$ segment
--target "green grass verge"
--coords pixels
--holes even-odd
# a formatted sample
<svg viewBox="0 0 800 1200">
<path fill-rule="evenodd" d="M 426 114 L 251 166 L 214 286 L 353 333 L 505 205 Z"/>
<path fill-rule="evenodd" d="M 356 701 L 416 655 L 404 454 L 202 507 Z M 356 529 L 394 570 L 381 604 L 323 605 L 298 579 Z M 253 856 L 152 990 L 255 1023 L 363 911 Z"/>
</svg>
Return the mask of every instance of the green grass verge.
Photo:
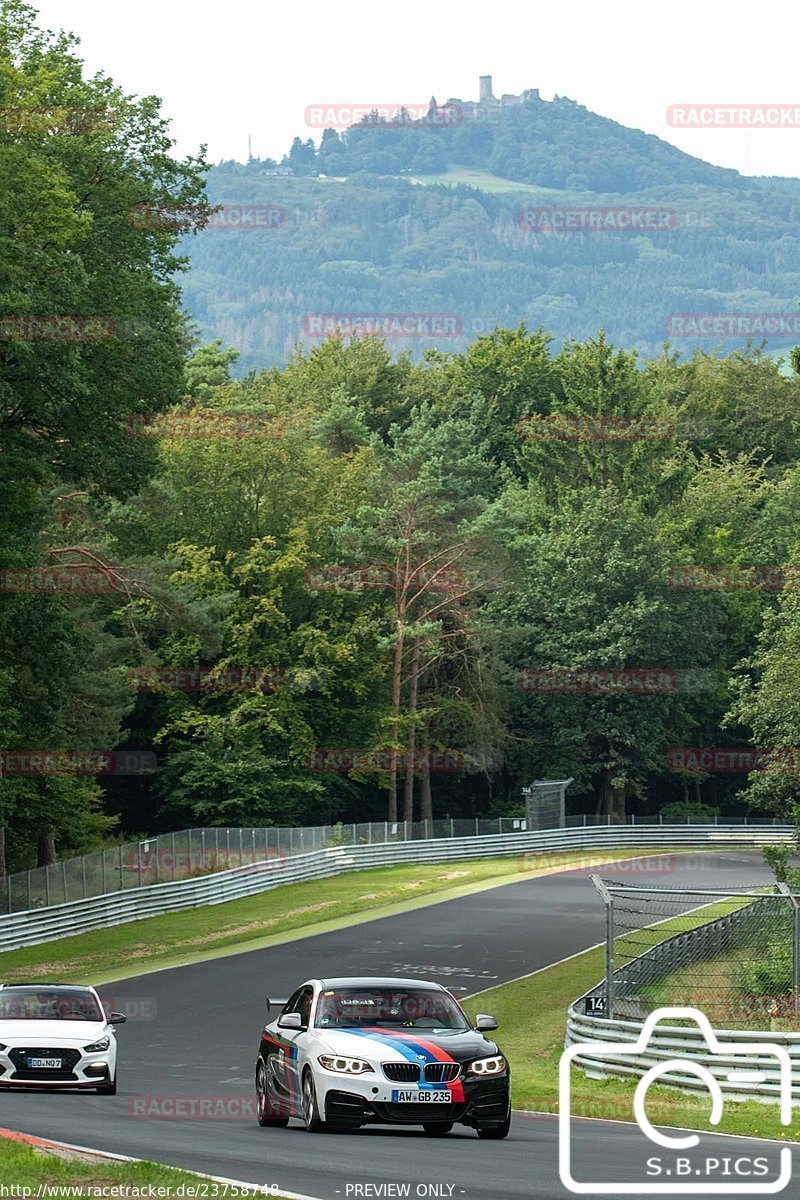
<svg viewBox="0 0 800 1200">
<path fill-rule="evenodd" d="M 558 1065 L 564 1046 L 566 1011 L 571 1002 L 595 985 L 604 973 L 604 948 L 597 948 L 527 977 L 480 993 L 464 1004 L 472 1017 L 478 1012 L 492 1013 L 499 1021 L 498 1039 L 512 1066 L 514 1108 L 553 1113 L 558 1111 Z M 672 1088 L 653 1086 L 648 1093 L 648 1113 L 655 1124 L 790 1141 L 800 1139 L 800 1112 L 791 1126 L 781 1126 L 777 1104 L 726 1101 L 723 1119 L 719 1126 L 711 1126 L 707 1119 L 711 1100 Z M 573 1115 L 632 1121 L 635 1082 L 615 1079 L 592 1080 L 576 1067 L 571 1075 L 572 1109 Z M 686 916 L 649 930 L 654 943 L 688 927 Z M 711 909 L 696 914 L 698 924 L 708 920 Z"/>
<path fill-rule="evenodd" d="M 90 1160 L 86 1157 L 66 1157 L 21 1143 L 2 1138 L 0 1142 L 0 1177 L 7 1188 L 17 1189 L 34 1188 L 41 1184 L 75 1188 L 73 1195 L 78 1196 L 80 1188 L 92 1189 L 104 1185 L 115 1185 L 119 1188 L 146 1189 L 150 1186 L 170 1189 L 161 1193 L 167 1200 L 180 1185 L 186 1185 L 184 1196 L 203 1195 L 202 1188 L 207 1188 L 206 1195 L 214 1196 L 214 1185 L 190 1172 L 149 1162 L 119 1164 Z M 236 1190 L 228 1187 L 227 1196 L 237 1196 Z M 223 1185 L 218 1185 L 221 1197 Z M 253 1184 L 253 1193 L 258 1189 Z"/>
<path fill-rule="evenodd" d="M 0 981 L 11 982 L 40 978 L 97 984 L 139 973 L 259 948 L 369 920 L 560 869 L 576 863 L 587 864 L 589 854 L 595 862 L 628 859 L 650 853 L 665 854 L 670 848 L 651 850 L 559 853 L 424 865 L 411 865 L 352 872 L 324 880 L 287 884 L 247 898 L 132 922 L 48 943 L 0 953 Z"/>
</svg>

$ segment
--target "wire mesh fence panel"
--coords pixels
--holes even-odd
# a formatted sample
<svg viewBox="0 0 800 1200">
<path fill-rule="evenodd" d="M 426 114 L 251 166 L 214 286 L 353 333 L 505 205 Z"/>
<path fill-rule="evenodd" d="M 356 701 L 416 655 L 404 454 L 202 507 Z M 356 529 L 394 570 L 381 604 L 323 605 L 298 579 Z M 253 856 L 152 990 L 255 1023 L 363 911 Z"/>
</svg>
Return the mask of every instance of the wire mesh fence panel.
<svg viewBox="0 0 800 1200">
<path fill-rule="evenodd" d="M 410 822 L 375 821 L 306 827 L 214 827 L 179 831 L 122 843 L 56 864 L 0 876 L 0 913 L 9 913 L 161 883 L 166 883 L 268 861 L 316 851 L 329 847 L 483 836 L 555 827 L 552 823 L 557 803 L 556 791 L 569 781 L 551 781 L 542 793 L 539 780 L 535 787 L 545 799 L 535 825 L 526 818 L 439 818 L 435 820 Z M 604 815 L 580 814 L 563 817 L 564 828 L 604 826 L 617 823 Z M 717 818 L 714 824 L 768 826 L 779 823 L 776 818 L 763 817 Z M 628 825 L 646 824 L 684 826 L 694 823 L 656 817 L 628 818 Z"/>
<path fill-rule="evenodd" d="M 528 787 L 522 789 L 526 804 L 526 817 L 528 828 L 532 830 L 541 829 L 550 829 L 563 827 L 565 822 L 565 799 L 566 791 L 572 779 L 560 780 L 536 780 Z"/>
<path fill-rule="evenodd" d="M 609 929 L 612 951 L 607 963 L 612 967 L 612 1016 L 638 1019 L 663 1006 L 689 1006 L 703 1011 L 717 1028 L 766 1030 L 796 1027 L 800 1008 L 798 990 L 798 917 L 794 899 L 774 888 L 716 891 L 624 884 L 603 880 L 603 885 L 610 897 L 612 917 Z"/>
</svg>

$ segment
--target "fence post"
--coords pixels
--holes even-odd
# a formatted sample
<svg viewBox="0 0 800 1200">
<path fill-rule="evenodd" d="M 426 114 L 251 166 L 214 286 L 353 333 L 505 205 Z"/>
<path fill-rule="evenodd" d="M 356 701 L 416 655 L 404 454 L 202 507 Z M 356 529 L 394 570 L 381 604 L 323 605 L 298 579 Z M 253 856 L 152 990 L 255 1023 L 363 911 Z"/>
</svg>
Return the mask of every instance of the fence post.
<svg viewBox="0 0 800 1200">
<path fill-rule="evenodd" d="M 119 890 L 123 890 L 123 874 L 124 870 L 123 861 L 123 843 L 119 842 Z"/>
<path fill-rule="evenodd" d="M 476 815 L 475 820 L 475 837 L 479 836 L 479 819 Z"/>
<path fill-rule="evenodd" d="M 388 820 L 384 821 L 385 830 L 384 837 L 384 841 L 388 843 L 389 839 Z"/>
<path fill-rule="evenodd" d="M 83 898 L 87 899 L 87 888 L 86 865 L 86 859 L 85 855 L 81 855 L 82 888 Z"/>
<path fill-rule="evenodd" d="M 779 883 L 777 887 L 781 894 L 785 895 L 792 907 L 792 972 L 793 1004 L 795 1016 L 800 1012 L 800 904 L 797 898 L 785 883 Z"/>
<path fill-rule="evenodd" d="M 61 863 L 62 873 L 62 878 L 64 894 L 64 903 L 67 903 L 68 898 L 67 893 L 67 887 L 66 864 L 64 859 Z"/>
<path fill-rule="evenodd" d="M 450 821 L 450 838 L 454 838 L 455 834 L 454 831 L 454 820 L 451 816 Z"/>
<path fill-rule="evenodd" d="M 605 885 L 598 875 L 592 875 L 591 879 L 606 906 L 606 942 L 605 965 L 605 1014 L 607 1019 L 613 1019 L 614 999 L 614 918 L 613 898 Z"/>
<path fill-rule="evenodd" d="M 50 882 L 49 865 L 45 865 L 45 883 L 46 905 L 50 907 L 51 901 Z"/>
</svg>

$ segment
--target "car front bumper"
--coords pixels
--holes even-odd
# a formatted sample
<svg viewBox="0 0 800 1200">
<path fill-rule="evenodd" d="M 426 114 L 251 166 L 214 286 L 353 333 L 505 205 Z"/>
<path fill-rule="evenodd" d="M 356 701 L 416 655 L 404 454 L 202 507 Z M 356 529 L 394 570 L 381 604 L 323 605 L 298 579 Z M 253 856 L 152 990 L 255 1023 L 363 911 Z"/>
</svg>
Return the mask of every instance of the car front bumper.
<svg viewBox="0 0 800 1200">
<path fill-rule="evenodd" d="M 502 1123 L 509 1110 L 510 1082 L 508 1074 L 479 1079 L 467 1077 L 461 1080 L 460 1098 L 456 1097 L 449 1103 L 392 1102 L 391 1090 L 381 1089 L 374 1095 L 351 1090 L 349 1081 L 342 1081 L 343 1086 L 330 1087 L 325 1093 L 323 1111 L 327 1122 L 355 1126 L 372 1123 L 391 1124 L 437 1124 L 462 1123 L 475 1128 Z"/>
<path fill-rule="evenodd" d="M 88 1053 L 75 1046 L 43 1047 L 9 1044 L 0 1054 L 0 1088 L 94 1088 L 110 1082 L 114 1078 L 116 1054 L 113 1042 L 108 1051 Z M 57 1068 L 30 1068 L 26 1061 L 31 1058 L 61 1058 L 61 1066 Z"/>
</svg>

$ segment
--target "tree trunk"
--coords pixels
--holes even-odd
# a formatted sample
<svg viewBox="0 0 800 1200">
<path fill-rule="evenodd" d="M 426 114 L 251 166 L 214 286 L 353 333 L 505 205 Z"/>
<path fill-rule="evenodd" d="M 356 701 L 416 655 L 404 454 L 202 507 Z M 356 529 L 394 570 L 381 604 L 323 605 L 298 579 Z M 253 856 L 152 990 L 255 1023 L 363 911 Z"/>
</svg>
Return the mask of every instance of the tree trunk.
<svg viewBox="0 0 800 1200">
<path fill-rule="evenodd" d="M 602 789 L 602 795 L 603 815 L 610 818 L 612 822 L 618 822 L 624 824 L 626 820 L 626 804 L 625 787 L 614 787 L 611 782 L 611 772 L 609 768 L 604 775 Z"/>
<path fill-rule="evenodd" d="M 421 764 L 420 775 L 420 814 L 423 821 L 433 821 L 432 808 L 432 801 L 430 775 L 430 762 L 429 757 L 426 753 Z M 426 739 L 426 749 L 428 744 L 429 739 Z"/>
<path fill-rule="evenodd" d="M 412 650 L 409 708 L 409 713 L 412 719 L 409 731 L 407 746 L 406 774 L 404 784 L 404 809 L 403 820 L 409 822 L 413 821 L 414 777 L 414 757 L 416 745 L 416 728 L 414 721 L 417 710 L 420 649 L 420 638 L 415 638 Z"/>
<path fill-rule="evenodd" d="M 397 823 L 398 815 L 397 795 L 398 791 L 398 774 L 396 745 L 398 736 L 404 639 L 402 616 L 398 612 L 397 623 L 397 638 L 394 658 L 392 684 L 392 722 L 390 727 L 389 774 L 388 797 L 388 822 Z"/>
<path fill-rule="evenodd" d="M 41 867 L 53 864 L 57 861 L 56 850 L 53 831 L 51 827 L 46 827 L 39 832 L 37 844 L 37 866 Z"/>
</svg>

